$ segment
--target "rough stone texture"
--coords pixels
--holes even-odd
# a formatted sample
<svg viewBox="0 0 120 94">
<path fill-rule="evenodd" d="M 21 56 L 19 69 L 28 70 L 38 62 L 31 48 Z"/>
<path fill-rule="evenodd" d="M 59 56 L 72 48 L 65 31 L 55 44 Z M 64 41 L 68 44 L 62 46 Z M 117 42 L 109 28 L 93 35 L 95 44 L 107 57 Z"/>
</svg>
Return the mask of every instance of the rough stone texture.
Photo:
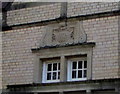
<svg viewBox="0 0 120 94">
<path fill-rule="evenodd" d="M 61 3 L 55 3 L 55 4 L 39 6 L 30 8 L 26 8 L 18 10 L 9 11 L 7 14 L 7 24 L 9 25 L 24 24 L 22 23 L 35 22 L 45 20 L 52 19 L 60 17 L 60 15 Z M 68 17 L 72 16 L 83 15 L 96 13 L 105 12 L 111 11 L 118 10 L 119 5 L 118 4 L 117 2 L 108 2 L 110 3 L 106 2 L 108 3 L 103 2 L 99 3 L 92 3 L 88 2 L 90 3 L 80 2 L 82 3 L 78 2 L 79 3 L 74 2 L 76 3 L 68 3 L 68 6 L 67 11 L 68 9 L 67 15 Z"/>
<path fill-rule="evenodd" d="M 93 67 L 93 79 L 97 79 L 112 78 L 118 78 L 118 68 L 119 70 L 118 61 L 118 43 L 119 45 L 118 36 L 118 16 L 114 16 L 112 17 L 98 18 L 84 21 L 84 23 L 83 23 L 85 28 L 84 28 L 88 36 L 88 41 L 92 41 L 96 42 L 96 45 L 94 49 L 93 47 L 93 65 L 92 63 Z"/>
<path fill-rule="evenodd" d="M 33 66 L 35 59 L 34 55 L 31 51 L 31 48 L 35 48 L 39 47 L 41 38 L 42 38 L 43 34 L 46 30 L 46 26 L 42 26 L 26 28 L 23 29 L 11 30 L 3 32 L 2 40 L 3 44 L 3 79 L 3 86 L 15 84 L 23 84 L 32 83 L 33 81 Z M 83 27 L 87 36 L 87 42 L 94 42 L 97 44 L 96 45 L 93 49 L 92 75 L 92 79 L 99 79 L 114 78 L 118 78 L 118 68 L 119 70 L 118 61 L 118 16 L 112 16 L 110 17 L 98 18 L 86 20 L 83 20 Z M 60 7 L 61 9 L 60 3 L 52 5 L 31 8 L 21 9 L 19 10 L 9 11 L 7 15 L 7 21 L 8 25 L 19 24 L 38 21 L 55 18 L 60 16 Z M 80 3 L 69 3 L 68 6 L 68 16 L 72 16 L 93 13 L 101 12 L 110 11 L 118 9 L 118 7 L 117 3 L 84 3 L 86 4 Z M 74 7 L 78 7 L 77 9 Z"/>
<path fill-rule="evenodd" d="M 42 35 L 42 30 L 44 33 L 44 26 L 42 27 L 29 28 L 16 30 L 13 31 L 13 30 L 6 32 L 3 33 L 3 64 L 3 77 L 4 79 L 3 84 L 18 84 L 27 83 L 31 83 L 33 79 L 33 69 L 34 57 L 31 51 L 31 48 L 36 48 L 36 45 L 39 45 L 39 42 Z"/>
<path fill-rule="evenodd" d="M 2 14 L 0 9 L 0 92 L 1 94 L 2 84 L 2 31 L 1 33 L 2 29 L 1 31 L 2 24 L 1 21 L 2 23 Z"/>
<path fill-rule="evenodd" d="M 118 18 L 118 27 L 119 25 L 118 30 L 120 31 L 120 15 Z M 119 45 L 118 51 L 119 49 L 118 53 L 119 51 L 119 62 L 120 60 L 120 42 L 119 44 L 118 47 Z M 119 64 L 119 75 L 118 73 L 120 79 L 120 62 Z M 118 40 L 120 40 L 120 32 L 118 34 Z"/>
<path fill-rule="evenodd" d="M 0 32 L 0 91 L 2 88 L 2 32 Z"/>
<path fill-rule="evenodd" d="M 26 8 L 18 10 L 9 11 L 7 14 L 7 24 L 10 25 L 21 24 L 25 23 L 36 22 L 38 21 L 51 19 L 58 18 L 60 15 L 61 3 L 55 3 L 57 4 L 53 4 L 40 6 L 28 8 Z"/>
<path fill-rule="evenodd" d="M 72 16 L 83 15 L 96 13 L 105 12 L 111 11 L 118 10 L 119 5 L 118 5 L 117 1 L 116 3 L 114 2 L 105 2 L 107 3 L 103 2 L 98 2 L 100 3 L 96 2 L 97 3 L 93 2 L 84 2 L 78 3 L 80 2 L 76 3 L 77 2 L 73 3 L 68 3 L 68 16 Z"/>
</svg>

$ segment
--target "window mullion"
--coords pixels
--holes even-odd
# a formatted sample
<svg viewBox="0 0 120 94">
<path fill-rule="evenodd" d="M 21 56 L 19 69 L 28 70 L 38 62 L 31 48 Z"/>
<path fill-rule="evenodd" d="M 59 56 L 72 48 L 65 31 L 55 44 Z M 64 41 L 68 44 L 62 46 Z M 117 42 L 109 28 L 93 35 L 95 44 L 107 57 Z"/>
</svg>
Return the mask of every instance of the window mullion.
<svg viewBox="0 0 120 94">
<path fill-rule="evenodd" d="M 43 68 L 43 74 L 45 71 L 45 82 L 47 80 L 47 76 L 48 70 L 47 72 L 48 67 L 48 64 L 44 64 L 45 66 Z M 44 74 L 43 75 L 44 77 Z"/>
<path fill-rule="evenodd" d="M 52 62 L 52 66 L 51 69 L 52 67 L 51 72 L 51 80 L 53 80 L 53 64 Z"/>
<path fill-rule="evenodd" d="M 58 71 L 59 63 L 57 63 L 57 70 L 56 79 L 58 79 Z"/>
<path fill-rule="evenodd" d="M 84 61 L 82 61 L 82 78 L 84 78 Z"/>
<path fill-rule="evenodd" d="M 76 73 L 76 78 L 78 78 L 78 60 L 77 62 Z"/>
</svg>

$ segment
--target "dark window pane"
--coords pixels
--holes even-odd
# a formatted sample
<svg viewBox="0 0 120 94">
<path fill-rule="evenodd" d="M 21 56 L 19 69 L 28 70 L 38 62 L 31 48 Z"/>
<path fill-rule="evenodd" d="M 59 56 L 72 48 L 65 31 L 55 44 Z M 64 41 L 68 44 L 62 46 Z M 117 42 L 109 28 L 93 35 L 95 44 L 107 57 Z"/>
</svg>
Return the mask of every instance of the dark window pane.
<svg viewBox="0 0 120 94">
<path fill-rule="evenodd" d="M 82 70 L 79 70 L 78 73 L 78 78 L 82 78 Z"/>
<path fill-rule="evenodd" d="M 53 72 L 53 80 L 55 80 L 57 75 L 57 73 L 55 72 Z"/>
<path fill-rule="evenodd" d="M 54 63 L 53 66 L 53 71 L 56 70 L 57 70 L 57 63 Z"/>
<path fill-rule="evenodd" d="M 72 78 L 76 78 L 76 71 L 72 71 Z"/>
<path fill-rule="evenodd" d="M 87 61 L 84 61 L 84 68 L 87 68 Z"/>
<path fill-rule="evenodd" d="M 58 70 L 60 70 L 60 63 L 58 63 Z"/>
<path fill-rule="evenodd" d="M 84 77 L 87 77 L 87 72 L 88 71 L 84 70 Z"/>
<path fill-rule="evenodd" d="M 46 70 L 51 71 L 52 68 L 52 64 L 48 64 L 48 69 Z"/>
<path fill-rule="evenodd" d="M 78 69 L 82 69 L 82 61 L 79 61 L 78 64 Z"/>
<path fill-rule="evenodd" d="M 51 80 L 51 73 L 47 73 L 47 80 Z"/>
<path fill-rule="evenodd" d="M 58 72 L 58 79 L 60 79 L 60 72 Z"/>
<path fill-rule="evenodd" d="M 76 69 L 77 67 L 77 62 L 73 62 L 72 65 L 72 69 Z"/>
</svg>

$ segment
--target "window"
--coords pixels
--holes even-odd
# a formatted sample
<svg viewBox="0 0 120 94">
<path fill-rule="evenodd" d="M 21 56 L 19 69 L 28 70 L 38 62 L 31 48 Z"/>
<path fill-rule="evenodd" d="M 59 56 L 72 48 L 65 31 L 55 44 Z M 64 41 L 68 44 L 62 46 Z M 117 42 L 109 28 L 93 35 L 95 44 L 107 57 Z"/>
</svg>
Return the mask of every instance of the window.
<svg viewBox="0 0 120 94">
<path fill-rule="evenodd" d="M 68 81 L 75 81 L 86 80 L 87 78 L 87 60 L 83 60 L 85 59 L 81 60 L 69 60 L 68 63 L 68 76 L 67 74 L 68 78 L 67 76 Z"/>
<path fill-rule="evenodd" d="M 78 81 L 91 80 L 92 78 L 92 55 L 93 45 L 88 44 L 90 45 L 88 46 L 86 45 L 85 47 L 81 45 L 67 47 L 63 47 L 52 49 L 41 49 L 40 52 L 41 53 L 39 57 L 38 55 L 36 61 L 35 65 L 36 64 L 34 68 L 34 82 L 38 83 L 48 83 L 59 82 L 74 81 Z"/>
<path fill-rule="evenodd" d="M 43 83 L 57 82 L 61 81 L 60 80 L 60 64 L 61 63 L 57 62 L 53 61 L 55 62 L 44 62 L 43 67 Z"/>
</svg>

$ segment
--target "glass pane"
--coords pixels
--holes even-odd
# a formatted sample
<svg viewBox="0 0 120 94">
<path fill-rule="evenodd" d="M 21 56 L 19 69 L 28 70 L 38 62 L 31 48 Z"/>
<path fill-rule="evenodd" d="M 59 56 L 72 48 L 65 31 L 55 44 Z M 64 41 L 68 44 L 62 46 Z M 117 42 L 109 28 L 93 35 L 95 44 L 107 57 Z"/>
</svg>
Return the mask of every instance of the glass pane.
<svg viewBox="0 0 120 94">
<path fill-rule="evenodd" d="M 53 72 L 53 80 L 55 80 L 57 75 L 57 73 L 55 72 Z"/>
<path fill-rule="evenodd" d="M 60 70 L 60 63 L 58 63 L 58 70 Z"/>
<path fill-rule="evenodd" d="M 48 68 L 47 71 L 51 71 L 52 68 L 52 64 L 48 64 Z"/>
<path fill-rule="evenodd" d="M 73 62 L 72 65 L 72 69 L 77 69 L 77 62 Z"/>
<path fill-rule="evenodd" d="M 82 69 L 82 61 L 79 61 L 78 64 L 78 69 Z"/>
<path fill-rule="evenodd" d="M 78 78 L 82 78 L 82 70 L 79 70 L 78 73 Z"/>
<path fill-rule="evenodd" d="M 87 61 L 84 61 L 84 68 L 87 68 Z"/>
<path fill-rule="evenodd" d="M 72 71 L 72 78 L 76 78 L 76 71 Z"/>
<path fill-rule="evenodd" d="M 47 80 L 51 80 L 51 73 L 47 73 Z"/>
<path fill-rule="evenodd" d="M 58 79 L 60 79 L 60 72 L 58 72 Z"/>
<path fill-rule="evenodd" d="M 84 78 L 88 77 L 87 76 L 87 72 L 88 71 L 84 70 Z"/>
<path fill-rule="evenodd" d="M 53 66 L 53 71 L 57 70 L 57 63 L 54 63 Z"/>
</svg>

